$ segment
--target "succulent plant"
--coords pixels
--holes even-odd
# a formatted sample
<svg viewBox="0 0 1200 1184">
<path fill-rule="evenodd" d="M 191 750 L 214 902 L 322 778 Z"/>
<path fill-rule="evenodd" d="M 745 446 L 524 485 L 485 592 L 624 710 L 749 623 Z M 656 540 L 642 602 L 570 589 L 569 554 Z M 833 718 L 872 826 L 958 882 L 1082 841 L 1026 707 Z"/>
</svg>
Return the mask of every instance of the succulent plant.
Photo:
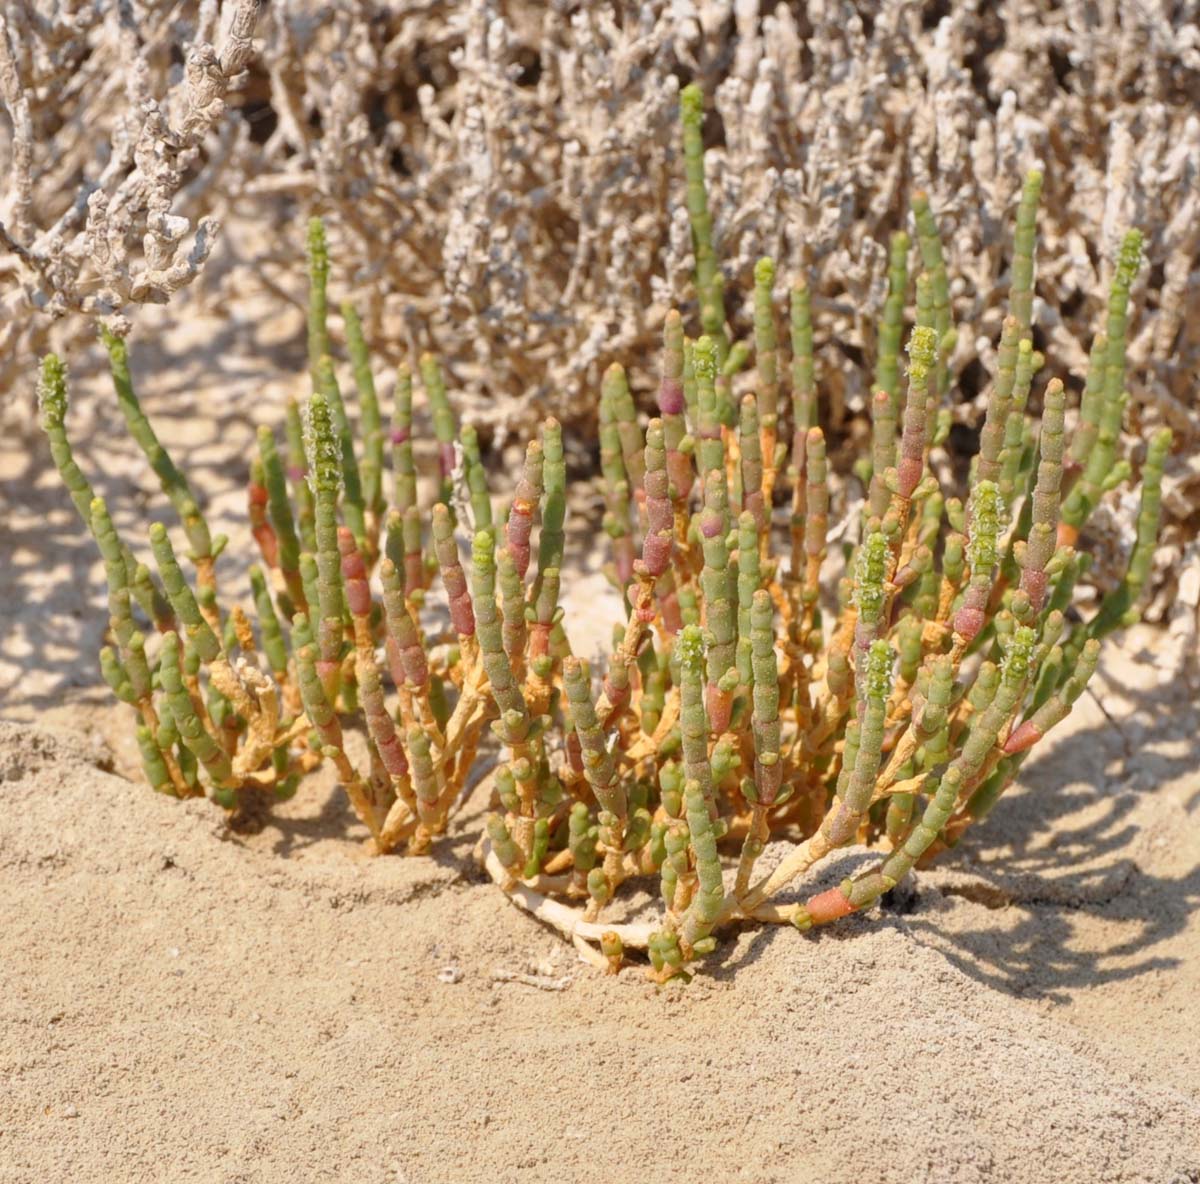
<svg viewBox="0 0 1200 1184">
<path fill-rule="evenodd" d="M 1114 458 L 1121 417 L 1128 294 L 1140 240 L 1128 234 L 1115 270 L 1106 332 L 1093 352 L 1076 440 L 1067 448 L 1063 384 L 1046 385 L 1039 432 L 1026 409 L 1041 360 L 1029 337 L 1039 175 L 1027 177 L 1018 212 L 1011 295 L 979 449 L 963 497 L 941 484 L 928 461 L 948 430 L 946 353 L 953 338 L 935 217 L 919 194 L 912 205 L 922 269 L 915 279 L 915 323 L 905 335 L 909 242 L 895 237 L 860 511 L 835 530 L 812 355 L 812 309 L 802 276 L 790 289 L 790 368 L 781 348 L 771 260 L 756 267 L 752 341 L 729 341 L 706 204 L 698 131 L 699 93 L 683 92 L 684 145 L 701 333 L 691 341 L 677 311 L 665 317 L 657 416 L 641 424 L 624 370 L 612 366 L 600 391 L 600 458 L 612 577 L 625 606 L 602 671 L 572 652 L 563 624 L 566 482 L 562 429 L 551 419 L 528 447 L 510 504 L 495 516 L 475 432 L 457 427 L 439 365 L 427 356 L 417 366 L 437 439 L 437 502 L 421 513 L 412 444 L 413 374 L 399 368 L 390 433 L 392 494 L 385 496 L 386 435 L 363 334 L 353 308 L 341 310 L 359 410 L 355 434 L 332 360 L 326 308 L 327 256 L 321 223 L 309 224 L 311 397 L 286 409 L 286 450 L 263 428 L 251 470 L 248 513 L 263 563 L 251 571 L 252 611 L 221 603 L 215 571 L 224 540 L 212 537 L 188 483 L 161 447 L 133 392 L 123 341 L 107 338 L 119 402 L 187 536 L 189 579 L 163 526 L 149 531 L 158 577 L 136 562 L 73 458 L 66 434 L 66 373 L 53 356 L 41 368 L 43 420 L 57 465 L 105 560 L 113 645 L 100 655 L 105 680 L 140 713 L 138 736 L 150 784 L 181 797 L 204 792 L 232 810 L 292 794 L 304 772 L 328 758 L 378 850 L 427 851 L 463 798 L 489 728 L 500 751 L 486 782 L 492 800 L 478 854 L 509 897 L 570 937 L 587 960 L 610 971 L 643 948 L 658 981 L 685 974 L 732 921 L 788 922 L 803 930 L 866 908 L 990 811 L 1034 745 L 1064 718 L 1096 669 L 1102 637 L 1133 619 L 1156 535 L 1167 430 L 1150 438 L 1142 471 L 1142 510 L 1125 580 L 1086 621 L 1072 606 L 1072 590 L 1088 559 L 1074 544 L 1103 493 L 1129 474 Z M 879 861 L 831 890 L 783 901 L 795 879 L 850 843 L 878 848 Z M 657 922 L 619 919 L 628 883 L 656 886 L 662 902 Z M 366 734 L 366 761 L 352 761 L 343 736 L 355 724 Z M 773 835 L 791 846 L 765 873 L 757 864 Z M 439 617 L 428 602 L 436 572 L 447 602 Z M 821 582 L 839 573 L 836 604 L 827 604 Z M 790 372 L 790 417 L 780 402 Z"/>
<path fill-rule="evenodd" d="M 1025 409 L 1041 360 L 1029 339 L 1039 174 L 1026 177 L 1018 210 L 1010 302 L 979 448 L 963 500 L 934 477 L 928 456 L 948 432 L 946 356 L 953 341 L 936 220 L 921 194 L 912 203 L 921 261 L 905 367 L 898 357 L 908 285 L 908 236 L 893 238 L 890 292 L 881 328 L 870 454 L 858 468 L 865 494 L 858 521 L 832 532 L 825 452 L 813 379 L 812 313 L 803 279 L 790 291 L 792 432 L 780 431 L 780 357 L 771 260 L 757 266 L 753 342 L 730 342 L 705 197 L 699 127 L 701 95 L 683 91 L 684 148 L 701 336 L 688 341 L 677 312 L 665 318 L 658 415 L 640 427 L 623 372 L 614 366 L 601 390 L 601 462 L 613 574 L 628 608 L 598 689 L 586 662 L 551 650 L 552 667 L 518 695 L 524 659 L 492 642 L 492 661 L 503 668 L 506 763 L 495 776 L 501 809 L 488 820 L 485 859 L 493 876 L 517 901 L 570 935 L 590 961 L 611 967 L 631 948 L 647 948 L 655 978 L 673 978 L 714 947 L 719 927 L 747 919 L 811 928 L 866 908 L 991 810 L 1032 747 L 1065 717 L 1096 668 L 1102 637 L 1132 620 L 1154 543 L 1169 430 L 1156 431 L 1146 446 L 1138 535 L 1124 582 L 1086 622 L 1072 610 L 1072 589 L 1088 558 L 1073 545 L 1102 493 L 1129 475 L 1114 459 L 1121 418 L 1128 291 L 1139 258 L 1139 235 L 1127 234 L 1115 267 L 1106 333 L 1093 354 L 1074 451 L 1066 449 L 1063 383 L 1046 385 L 1039 433 Z M 879 861 L 829 891 L 781 904 L 780 896 L 819 862 L 850 843 L 879 848 Z M 658 877 L 661 921 L 604 923 L 623 885 Z M 844 538 L 836 610 L 827 614 L 822 595 L 830 537 Z M 775 554 L 775 490 L 790 485 L 790 555 Z M 476 537 L 477 595 L 487 594 L 492 539 Z M 764 874 L 756 863 L 772 835 L 791 840 L 790 849 Z M 755 368 L 739 401 L 732 380 L 748 358 Z M 540 689 L 548 681 L 566 697 L 557 704 Z"/>
<path fill-rule="evenodd" d="M 262 562 L 250 568 L 250 606 L 221 603 L 215 566 L 226 540 L 212 537 L 195 494 L 159 441 L 134 392 L 124 340 L 104 334 L 119 405 L 183 527 L 191 576 L 186 575 L 166 528 L 156 523 L 148 533 L 158 577 L 136 562 L 72 455 L 65 427 L 67 400 L 66 372 L 57 357 L 47 357 L 40 373 L 42 420 L 56 463 L 106 562 L 112 644 L 101 652 L 101 670 L 118 697 L 138 708 L 138 739 L 148 780 L 156 789 L 181 797 L 204 794 L 240 815 L 293 795 L 303 775 L 328 758 L 378 850 L 426 850 L 461 798 L 489 709 L 475 623 L 456 546 L 447 467 L 428 531 L 417 506 L 411 435 L 412 377 L 402 366 L 390 436 L 395 489 L 390 508 L 384 492 L 386 440 L 367 349 L 354 308 L 341 309 L 358 402 L 358 439 L 353 431 L 330 351 L 326 303 L 329 266 L 322 224 L 314 218 L 309 227 L 310 298 L 308 335 L 312 393 L 304 407 L 289 403 L 284 451 L 269 428 L 260 428 L 248 489 L 248 514 Z M 440 440 L 453 441 L 455 430 L 437 363 L 425 357 L 419 367 Z M 448 594 L 449 629 L 422 622 L 431 574 L 438 565 Z M 361 718 L 368 736 L 366 762 L 352 761 L 343 739 L 346 717 Z M 477 491 L 483 476 L 477 448 L 466 453 L 467 479 Z M 370 591 L 375 574 L 383 592 L 377 601 Z M 395 706 L 388 705 L 386 682 L 395 690 Z"/>
</svg>

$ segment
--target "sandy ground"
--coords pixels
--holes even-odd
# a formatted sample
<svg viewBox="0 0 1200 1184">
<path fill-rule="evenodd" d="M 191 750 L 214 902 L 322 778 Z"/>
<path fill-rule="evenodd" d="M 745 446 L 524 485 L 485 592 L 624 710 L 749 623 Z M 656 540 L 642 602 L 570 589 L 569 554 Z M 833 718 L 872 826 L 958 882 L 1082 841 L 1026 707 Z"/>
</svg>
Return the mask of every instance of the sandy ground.
<svg viewBox="0 0 1200 1184">
<path fill-rule="evenodd" d="M 377 1182 L 643 1180 L 659 1175 L 762 1182 L 1200 1182 L 1200 713 L 1182 685 L 1160 685 L 1145 661 L 1162 636 L 1143 628 L 1107 656 L 1092 695 L 989 819 L 941 869 L 921 875 L 901 911 L 877 912 L 815 936 L 750 928 L 730 937 L 695 982 L 655 990 L 636 966 L 611 979 L 577 965 L 570 949 L 483 882 L 469 855 L 480 803 L 472 802 L 436 860 L 373 859 L 339 793 L 317 779 L 255 836 L 232 836 L 207 802 L 173 803 L 137 784 L 126 716 L 96 684 L 102 616 L 99 567 L 40 446 L 10 433 L 0 447 L 0 823 L 0 1181 Z M 252 361 L 230 341 L 194 348 L 204 323 L 135 352 L 135 367 L 163 374 L 145 400 L 168 443 L 189 441 L 178 458 L 211 489 L 214 517 L 237 525 L 233 552 L 245 543 L 241 490 L 254 416 L 278 420 L 280 396 L 303 366 L 294 318 L 282 318 Z M 83 463 L 123 524 L 166 515 L 83 359 L 74 425 Z M 224 359 L 217 380 L 207 367 L 217 347 Z"/>
</svg>

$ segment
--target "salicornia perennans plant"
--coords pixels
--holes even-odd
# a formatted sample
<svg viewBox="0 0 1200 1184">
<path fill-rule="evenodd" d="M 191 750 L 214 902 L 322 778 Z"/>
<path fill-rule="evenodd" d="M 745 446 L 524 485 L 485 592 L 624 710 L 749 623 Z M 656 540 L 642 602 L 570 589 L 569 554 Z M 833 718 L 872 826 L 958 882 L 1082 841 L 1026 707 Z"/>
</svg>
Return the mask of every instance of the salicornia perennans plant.
<svg viewBox="0 0 1200 1184">
<path fill-rule="evenodd" d="M 1065 716 L 1095 670 L 1102 636 L 1133 619 L 1155 541 L 1167 431 L 1147 444 L 1138 532 L 1125 580 L 1087 621 L 1074 614 L 1071 592 L 1087 560 L 1074 544 L 1104 492 L 1129 475 L 1115 456 L 1121 421 L 1128 294 L 1141 246 L 1131 231 L 1116 262 L 1106 330 L 1093 351 L 1076 438 L 1068 445 L 1062 382 L 1044 387 L 1039 431 L 1025 411 L 1041 361 L 1030 337 L 1039 174 L 1027 177 L 1018 210 L 1011 294 L 981 436 L 964 500 L 940 484 L 928 460 L 949 429 L 947 356 L 954 339 L 936 218 L 920 194 L 912 210 L 920 261 L 910 307 L 909 237 L 895 235 L 880 342 L 861 518 L 845 533 L 836 607 L 823 604 L 832 501 L 813 365 L 812 307 L 802 277 L 792 286 L 785 350 L 770 259 L 756 267 L 752 339 L 731 340 L 706 199 L 698 91 L 683 91 L 684 152 L 701 333 L 691 340 L 677 311 L 665 317 L 657 416 L 642 424 L 624 370 L 610 367 L 600 390 L 600 455 L 612 572 L 626 607 L 602 672 L 572 652 L 562 621 L 566 471 L 561 427 L 552 419 L 529 445 L 509 506 L 495 517 L 475 431 L 457 428 L 439 365 L 427 356 L 417 366 L 438 445 L 437 503 L 421 514 L 412 444 L 413 374 L 400 367 L 388 435 L 358 317 L 341 310 L 359 410 L 356 433 L 332 360 L 326 308 L 328 265 L 321 223 L 310 224 L 310 399 L 287 409 L 286 449 L 262 428 L 250 482 L 249 517 L 264 562 L 251 572 L 252 612 L 220 602 L 214 565 L 224 542 L 212 537 L 186 480 L 161 448 L 133 393 L 122 342 L 108 341 L 121 408 L 182 523 L 194 578 L 187 578 L 163 526 L 149 534 L 159 578 L 135 561 L 70 454 L 63 367 L 52 357 L 42 367 L 43 421 L 59 468 L 105 559 L 113 646 L 100 655 L 107 682 L 140 712 L 139 740 L 150 782 L 181 797 L 206 791 L 231 808 L 291 793 L 305 770 L 328 758 L 379 849 L 427 850 L 461 800 L 488 723 L 500 748 L 480 855 L 491 876 L 512 899 L 567 934 L 591 963 L 616 969 L 631 948 L 646 949 L 657 980 L 684 974 L 732 921 L 789 922 L 804 930 L 865 908 L 990 811 L 1031 748 Z M 782 894 L 826 856 L 856 842 L 879 848 L 878 862 L 834 888 L 799 900 Z M 620 921 L 622 887 L 654 885 L 662 907 L 656 923 Z M 350 759 L 343 729 L 361 720 L 366 762 Z M 449 610 L 439 625 L 425 603 L 436 572 Z M 792 843 L 765 871 L 758 862 L 773 835 Z M 774 506 L 786 501 L 785 551 L 777 552 Z"/>
<path fill-rule="evenodd" d="M 461 799 L 490 705 L 464 572 L 454 543 L 448 467 L 429 531 L 417 506 L 411 435 L 412 378 L 402 366 L 390 435 L 394 497 L 386 498 L 386 436 L 360 321 L 351 306 L 341 308 L 359 410 L 356 440 L 330 352 L 326 302 L 328 262 L 323 226 L 314 219 L 308 238 L 311 284 L 308 333 L 312 392 L 304 406 L 288 405 L 285 451 L 269 428 L 260 428 L 248 493 L 250 523 L 263 561 L 250 569 L 250 606 L 221 604 L 215 565 L 226 540 L 212 535 L 188 482 L 161 445 L 134 392 L 124 340 L 105 334 L 119 406 L 183 527 L 190 579 L 165 526 L 155 523 L 148 536 L 159 578 L 135 560 L 72 455 L 65 428 L 67 392 L 64 368 L 54 356 L 43 362 L 40 385 L 43 422 L 56 463 L 106 562 L 112 644 L 101 652 L 101 670 L 117 696 L 139 710 L 138 738 L 147 777 L 155 788 L 182 798 L 206 793 L 222 805 L 245 814 L 293 793 L 302 775 L 327 758 L 378 849 L 426 850 Z M 437 363 L 425 357 L 419 367 L 440 440 L 453 441 L 455 430 Z M 450 630 L 425 625 L 422 614 L 433 568 L 438 565 L 449 596 Z M 366 762 L 352 761 L 344 742 L 343 719 L 360 712 L 367 733 Z M 465 456 L 471 488 L 479 490 L 482 474 L 477 447 Z M 373 599 L 369 581 L 376 570 L 383 596 Z M 396 692 L 395 706 L 388 705 L 385 677 Z"/>
<path fill-rule="evenodd" d="M 1154 543 L 1168 431 L 1156 432 L 1147 446 L 1138 534 L 1125 581 L 1087 622 L 1067 611 L 1086 557 L 1073 546 L 1102 493 L 1129 475 L 1114 459 L 1122 404 L 1128 287 L 1139 262 L 1140 236 L 1131 231 L 1116 262 L 1106 335 L 1094 354 L 1078 430 L 1092 442 L 1075 454 L 1066 447 L 1064 385 L 1055 379 L 1044 388 L 1040 433 L 1025 411 L 1041 360 L 1030 341 L 1039 176 L 1026 177 L 1018 210 L 1010 296 L 987 413 L 965 500 L 939 485 L 928 458 L 949 429 L 947 357 L 954 338 L 936 219 L 922 194 L 913 199 L 920 267 L 915 279 L 915 324 L 906 332 L 909 236 L 893 238 L 869 454 L 859 467 L 865 498 L 854 545 L 848 545 L 835 613 L 824 612 L 821 591 L 831 524 L 825 440 L 818 423 L 810 301 L 803 279 L 790 290 L 791 422 L 787 432 L 780 395 L 785 366 L 770 259 L 756 267 L 752 341 L 731 341 L 704 188 L 700 93 L 683 92 L 684 152 L 701 336 L 690 341 L 676 312 L 666 316 L 657 416 L 641 426 L 621 368 L 608 372 L 601 391 L 600 446 L 613 574 L 628 608 L 598 688 L 585 661 L 549 648 L 549 667 L 530 674 L 526 653 L 503 642 L 509 608 L 479 639 L 501 685 L 505 762 L 495 776 L 499 809 L 488 821 L 485 859 L 494 878 L 520 903 L 573 937 L 588 959 L 612 966 L 630 946 L 647 947 L 655 977 L 671 978 L 714 947 L 719 927 L 744 919 L 818 926 L 868 906 L 990 811 L 1033 745 L 1065 716 L 1095 670 L 1102 636 L 1132 619 Z M 833 889 L 799 900 L 783 896 L 796 879 L 830 854 L 855 842 L 879 848 L 879 861 Z M 625 881 L 658 879 L 663 916 L 655 924 L 604 921 Z M 476 595 L 490 599 L 495 562 L 491 533 L 476 535 Z M 775 554 L 772 508 L 780 485 L 790 486 L 789 555 Z M 772 835 L 794 840 L 768 871 L 756 865 Z M 534 490 L 544 482 L 543 451 L 531 450 Z M 739 399 L 733 381 L 750 361 L 755 369 Z M 557 540 L 558 520 L 546 514 L 541 537 Z M 521 514 L 520 545 L 528 554 L 528 513 Z M 511 519 L 499 560 L 515 548 Z M 535 600 L 513 596 L 514 612 Z M 542 545 L 558 564 L 557 542 Z"/>
</svg>

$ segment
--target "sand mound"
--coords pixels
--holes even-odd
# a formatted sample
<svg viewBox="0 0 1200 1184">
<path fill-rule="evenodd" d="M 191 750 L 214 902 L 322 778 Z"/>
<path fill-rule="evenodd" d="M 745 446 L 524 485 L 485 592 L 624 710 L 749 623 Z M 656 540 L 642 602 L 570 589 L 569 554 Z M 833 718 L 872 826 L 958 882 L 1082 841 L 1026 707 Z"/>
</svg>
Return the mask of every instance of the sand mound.
<svg viewBox="0 0 1200 1184">
<path fill-rule="evenodd" d="M 1102 1028 L 1088 1034 L 1048 1002 L 1053 964 L 1031 1003 L 1017 999 L 1000 946 L 1035 963 L 1036 939 L 1004 937 L 1020 916 L 1032 917 L 1046 939 L 1078 908 L 1111 909 L 1118 927 L 1135 919 L 1143 871 L 1122 872 L 1106 902 L 1065 903 L 1054 886 L 1031 902 L 1020 857 L 1012 881 L 971 864 L 923 878 L 904 915 L 881 913 L 814 937 L 749 929 L 725 944 L 709 974 L 656 991 L 634 967 L 610 979 L 575 964 L 569 949 L 479 880 L 465 836 L 438 860 L 371 859 L 336 791 L 314 789 L 257 836 L 231 836 L 207 802 L 177 804 L 97 767 L 95 747 L 29 725 L 0 725 L 0 998 L 5 1036 L 0 1057 L 0 1180 L 425 1181 L 640 1180 L 673 1173 L 758 1181 L 1195 1181 L 1200 1170 L 1200 1116 L 1195 1073 L 1155 1072 L 1154 1056 L 1178 1058 L 1185 1026 L 1168 1046 L 1143 1032 L 1143 1058 L 1126 1056 Z M 996 941 L 990 957 L 976 946 L 989 933 Z M 989 900 L 963 886 L 991 883 Z"/>
</svg>

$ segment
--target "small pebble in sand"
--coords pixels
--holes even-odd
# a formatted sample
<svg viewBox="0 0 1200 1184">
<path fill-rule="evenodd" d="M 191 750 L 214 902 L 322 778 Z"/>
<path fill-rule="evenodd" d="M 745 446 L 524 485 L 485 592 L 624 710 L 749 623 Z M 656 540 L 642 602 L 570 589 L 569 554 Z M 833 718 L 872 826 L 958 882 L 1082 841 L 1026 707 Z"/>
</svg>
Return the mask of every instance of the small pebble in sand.
<svg viewBox="0 0 1200 1184">
<path fill-rule="evenodd" d="M 444 967 L 439 970 L 437 977 L 439 982 L 447 984 L 457 984 L 463 979 L 463 973 L 460 967 L 452 964 Z"/>
</svg>

